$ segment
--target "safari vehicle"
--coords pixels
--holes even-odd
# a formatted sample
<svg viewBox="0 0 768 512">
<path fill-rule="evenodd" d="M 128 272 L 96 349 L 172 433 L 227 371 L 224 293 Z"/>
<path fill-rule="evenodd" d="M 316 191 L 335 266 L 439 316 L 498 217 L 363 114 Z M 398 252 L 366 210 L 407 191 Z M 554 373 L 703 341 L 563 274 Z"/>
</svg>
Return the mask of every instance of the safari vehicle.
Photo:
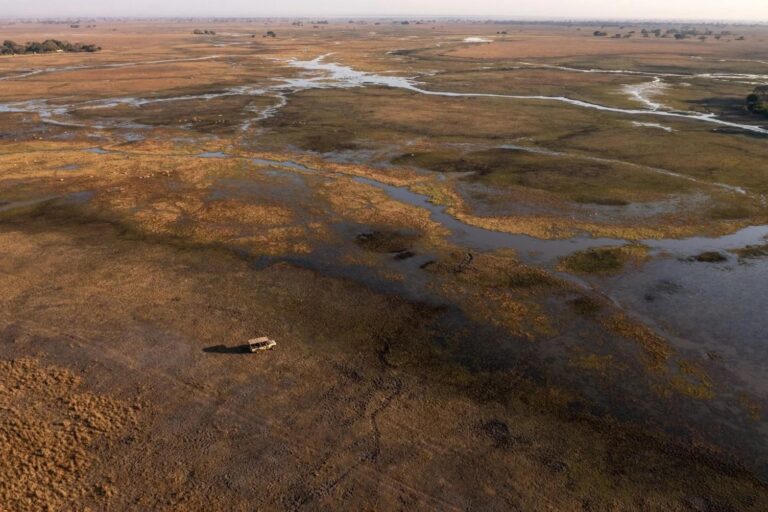
<svg viewBox="0 0 768 512">
<path fill-rule="evenodd" d="M 248 348 L 250 352 L 254 353 L 258 351 L 265 350 L 269 350 L 275 347 L 277 344 L 275 341 L 267 337 L 257 337 L 259 338 L 250 339 L 248 342 Z"/>
</svg>

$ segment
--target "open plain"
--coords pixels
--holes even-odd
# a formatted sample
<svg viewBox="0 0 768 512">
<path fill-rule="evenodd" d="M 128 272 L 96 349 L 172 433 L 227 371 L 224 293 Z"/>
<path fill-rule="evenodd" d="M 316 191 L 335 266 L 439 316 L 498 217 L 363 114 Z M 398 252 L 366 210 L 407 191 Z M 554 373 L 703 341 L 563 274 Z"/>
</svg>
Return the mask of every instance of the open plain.
<svg viewBox="0 0 768 512">
<path fill-rule="evenodd" d="M 614 26 L 354 19 L 322 23 L 269 20 L 98 20 L 94 26 L 1 22 L 2 38 L 22 42 L 55 39 L 101 46 L 101 52 L 0 55 L 0 463 L 0 510 L 337 510 L 349 510 L 694 511 L 768 511 L 768 344 L 768 118 L 746 110 L 745 97 L 768 80 L 768 27 L 696 26 L 701 37 L 664 37 L 676 24 Z M 271 352 L 245 353 L 241 346 L 256 336 L 269 336 L 279 343 Z"/>
</svg>

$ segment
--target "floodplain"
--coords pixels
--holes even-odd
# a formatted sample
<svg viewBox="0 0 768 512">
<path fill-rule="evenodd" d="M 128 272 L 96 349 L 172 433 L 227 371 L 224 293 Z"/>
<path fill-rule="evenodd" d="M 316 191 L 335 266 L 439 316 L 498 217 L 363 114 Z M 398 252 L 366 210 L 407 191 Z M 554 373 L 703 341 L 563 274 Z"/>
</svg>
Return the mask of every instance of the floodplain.
<svg viewBox="0 0 768 512">
<path fill-rule="evenodd" d="M 745 109 L 745 97 L 768 80 L 768 27 L 697 27 L 705 39 L 654 36 L 651 25 L 607 27 L 621 37 L 594 36 L 606 27 L 571 24 L 359 20 L 101 21 L 91 27 L 1 22 L 3 37 L 16 41 L 66 40 L 99 46 L 101 52 L 0 55 L 0 442 L 0 504 L 11 510 L 41 509 L 248 510 L 376 510 L 759 511 L 768 509 L 768 380 L 766 376 L 768 317 L 768 119 Z M 274 337 L 278 347 L 255 355 L 240 350 L 248 338 Z"/>
</svg>

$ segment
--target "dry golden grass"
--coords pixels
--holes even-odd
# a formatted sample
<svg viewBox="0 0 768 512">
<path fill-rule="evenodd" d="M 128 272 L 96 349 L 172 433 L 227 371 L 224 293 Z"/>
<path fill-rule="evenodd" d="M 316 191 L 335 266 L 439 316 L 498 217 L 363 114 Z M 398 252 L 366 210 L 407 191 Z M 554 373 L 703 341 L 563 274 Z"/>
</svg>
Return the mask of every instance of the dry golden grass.
<svg viewBox="0 0 768 512">
<path fill-rule="evenodd" d="M 114 444 L 117 437 L 136 425 L 136 406 L 109 397 L 80 390 L 80 378 L 71 371 L 43 364 L 33 359 L 0 360 L 0 443 L 3 455 L 0 459 L 0 502 L 6 510 L 51 510 L 80 509 L 87 498 L 106 506 L 117 482 L 104 480 L 92 487 L 88 485 L 87 475 L 90 467 L 99 456 L 97 445 Z"/>
<path fill-rule="evenodd" d="M 632 319 L 626 314 L 622 312 L 618 312 L 605 318 L 602 322 L 604 326 L 612 332 L 622 337 L 635 342 L 644 353 L 647 359 L 649 368 L 658 371 L 663 370 L 666 363 L 675 352 L 668 342 L 649 327 L 642 324 L 636 320 Z"/>
<path fill-rule="evenodd" d="M 473 44 L 447 52 L 449 56 L 476 59 L 540 59 L 587 56 L 617 56 L 640 55 L 647 57 L 665 56 L 678 57 L 682 55 L 712 55 L 719 56 L 732 55 L 753 50 L 762 50 L 762 45 L 757 41 L 749 41 L 740 46 L 722 41 L 711 40 L 703 44 L 695 40 L 678 41 L 673 38 L 661 39 L 645 39 L 638 36 L 628 39 L 598 38 L 593 36 L 592 31 L 601 29 L 585 27 L 579 32 L 572 29 L 563 29 L 543 34 L 530 34 L 499 39 L 490 44 Z M 621 32 L 625 33 L 628 31 L 614 29 L 610 34 Z"/>
</svg>

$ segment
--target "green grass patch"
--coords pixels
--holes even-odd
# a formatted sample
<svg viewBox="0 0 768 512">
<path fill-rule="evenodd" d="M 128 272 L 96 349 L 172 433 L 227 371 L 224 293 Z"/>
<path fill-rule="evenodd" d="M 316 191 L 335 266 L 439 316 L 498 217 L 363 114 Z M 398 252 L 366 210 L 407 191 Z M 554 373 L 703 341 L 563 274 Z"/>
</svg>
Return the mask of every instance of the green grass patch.
<svg viewBox="0 0 768 512">
<path fill-rule="evenodd" d="M 632 261 L 641 261 L 647 257 L 647 248 L 640 246 L 624 246 L 622 247 L 607 247 L 593 248 L 582 251 L 576 252 L 562 259 L 559 266 L 560 270 L 576 273 L 591 274 L 610 274 L 617 273 L 622 270 L 627 262 Z"/>
<path fill-rule="evenodd" d="M 506 281 L 506 285 L 513 288 L 531 288 L 548 287 L 557 285 L 558 281 L 545 271 L 531 268 L 521 268 L 507 275 Z"/>
<path fill-rule="evenodd" d="M 714 220 L 738 220 L 748 218 L 752 215 L 752 211 L 748 208 L 738 205 L 727 205 L 710 209 L 708 213 L 709 217 Z"/>
<path fill-rule="evenodd" d="M 395 165 L 417 167 L 439 172 L 449 173 L 452 172 L 487 172 L 489 167 L 481 162 L 473 161 L 463 158 L 460 153 L 454 150 L 447 150 L 443 151 L 435 151 L 411 153 L 402 154 L 392 159 L 391 163 Z"/>
<path fill-rule="evenodd" d="M 768 257 L 768 244 L 761 245 L 753 245 L 738 249 L 730 251 L 735 254 L 740 258 L 745 259 L 756 259 L 766 257 Z"/>
<path fill-rule="evenodd" d="M 584 295 L 586 296 L 581 296 L 569 301 L 569 304 L 574 311 L 580 315 L 587 317 L 595 317 L 602 309 L 601 303 L 592 297 Z"/>
<path fill-rule="evenodd" d="M 411 248 L 418 239 L 418 235 L 411 233 L 405 233 L 397 231 L 373 231 L 360 234 L 356 237 L 356 243 L 364 249 L 369 251 L 381 253 L 394 253 L 406 251 Z"/>
<path fill-rule="evenodd" d="M 605 197 L 582 195 L 580 195 L 576 197 L 575 196 L 574 201 L 581 204 L 590 204 L 602 206 L 626 206 L 630 203 L 622 199 L 610 197 Z"/>
<path fill-rule="evenodd" d="M 718 263 L 727 261 L 727 257 L 721 253 L 717 251 L 708 251 L 700 254 L 694 257 L 695 261 L 707 263 Z"/>
</svg>

